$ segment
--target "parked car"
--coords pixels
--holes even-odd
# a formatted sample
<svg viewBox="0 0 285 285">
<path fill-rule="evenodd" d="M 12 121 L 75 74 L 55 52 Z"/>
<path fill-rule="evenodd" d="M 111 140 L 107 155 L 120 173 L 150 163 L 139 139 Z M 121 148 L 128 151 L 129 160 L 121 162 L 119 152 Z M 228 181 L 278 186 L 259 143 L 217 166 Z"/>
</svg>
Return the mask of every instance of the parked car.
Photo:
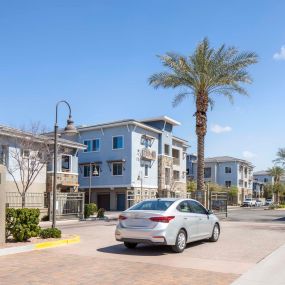
<svg viewBox="0 0 285 285">
<path fill-rule="evenodd" d="M 265 206 L 268 206 L 273 204 L 273 200 L 271 199 L 266 199 L 265 204 Z"/>
<path fill-rule="evenodd" d="M 185 249 L 187 243 L 199 240 L 207 239 L 213 242 L 218 241 L 220 233 L 220 224 L 218 218 L 210 211 L 206 209 L 197 201 L 192 199 L 158 198 L 143 201 L 124 211 L 119 217 L 119 222 L 116 228 L 115 237 L 117 241 L 122 241 L 127 248 L 135 248 L 139 243 L 159 245 L 170 245 L 174 251 L 180 253 Z"/>
<path fill-rule="evenodd" d="M 256 200 L 252 198 L 247 198 L 243 201 L 242 206 L 247 207 L 257 206 L 256 205 Z"/>
<path fill-rule="evenodd" d="M 255 205 L 255 206 L 259 207 L 263 206 L 263 201 L 258 199 L 257 198 Z"/>
</svg>

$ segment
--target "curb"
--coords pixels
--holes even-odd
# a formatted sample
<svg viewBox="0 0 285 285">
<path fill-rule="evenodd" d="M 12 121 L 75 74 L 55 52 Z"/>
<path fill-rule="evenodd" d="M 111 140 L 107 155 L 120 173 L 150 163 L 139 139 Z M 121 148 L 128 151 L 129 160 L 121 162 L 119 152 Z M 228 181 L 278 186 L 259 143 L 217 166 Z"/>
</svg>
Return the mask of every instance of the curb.
<svg viewBox="0 0 285 285">
<path fill-rule="evenodd" d="M 31 245 L 23 246 L 19 246 L 6 248 L 0 249 L 0 256 L 2 256 L 19 253 L 27 252 L 31 251 L 38 250 L 55 247 L 65 245 L 79 243 L 80 241 L 80 236 L 76 235 L 75 236 L 71 238 L 53 241 L 43 242 Z"/>
</svg>

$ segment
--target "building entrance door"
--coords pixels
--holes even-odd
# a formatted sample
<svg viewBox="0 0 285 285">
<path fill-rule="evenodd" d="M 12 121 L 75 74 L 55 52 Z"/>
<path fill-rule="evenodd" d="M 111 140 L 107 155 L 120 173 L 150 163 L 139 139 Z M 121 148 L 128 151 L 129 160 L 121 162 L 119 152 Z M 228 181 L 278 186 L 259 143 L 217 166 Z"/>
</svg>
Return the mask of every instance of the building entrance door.
<svg viewBox="0 0 285 285">
<path fill-rule="evenodd" d="M 125 208 L 126 200 L 126 195 L 123 193 L 118 193 L 117 196 L 117 210 L 120 211 L 124 211 L 126 207 Z"/>
<path fill-rule="evenodd" d="M 97 198 L 98 210 L 99 208 L 103 208 L 107 211 L 110 211 L 110 194 L 98 194 Z"/>
</svg>

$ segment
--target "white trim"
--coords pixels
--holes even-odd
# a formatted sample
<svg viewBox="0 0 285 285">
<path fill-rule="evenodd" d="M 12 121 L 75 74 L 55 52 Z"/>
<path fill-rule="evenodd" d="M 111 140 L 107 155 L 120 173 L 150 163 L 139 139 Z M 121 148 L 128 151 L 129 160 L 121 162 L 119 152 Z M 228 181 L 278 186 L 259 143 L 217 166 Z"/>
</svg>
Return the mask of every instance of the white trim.
<svg viewBox="0 0 285 285">
<path fill-rule="evenodd" d="M 68 172 L 57 171 L 57 174 L 64 174 L 75 175 L 79 176 L 79 174 L 78 173 Z M 47 173 L 50 173 L 48 174 L 53 173 L 54 173 L 54 171 L 47 171 Z"/>
<path fill-rule="evenodd" d="M 145 122 L 160 121 L 164 121 L 171 124 L 172 125 L 177 126 L 181 125 L 181 123 L 167 116 L 162 116 L 158 117 L 150 118 L 144 120 L 140 120 L 141 122 Z"/>
<path fill-rule="evenodd" d="M 79 127 L 78 130 L 80 132 L 94 130 L 99 129 L 116 127 L 120 126 L 124 126 L 128 124 L 131 125 L 133 125 L 141 127 L 144 129 L 152 131 L 156 133 L 162 134 L 161 133 L 163 132 L 159 130 L 140 122 L 130 120 L 130 121 L 123 122 L 117 123 L 113 123 L 107 124 L 109 123 L 92 126 L 86 127 Z"/>
<path fill-rule="evenodd" d="M 64 173 L 70 173 L 72 169 L 73 164 L 72 159 L 73 156 L 69 154 L 61 154 L 61 172 Z M 62 162 L 63 164 L 62 159 L 63 156 L 69 156 L 70 158 L 70 169 L 69 167 L 70 171 L 66 171 L 66 172 L 62 170 Z"/>
<path fill-rule="evenodd" d="M 125 145 L 125 140 L 124 135 L 115 135 L 117 136 L 112 136 L 112 150 L 116 150 L 114 151 L 119 150 L 123 150 Z M 122 137 L 123 139 L 123 147 L 122 148 L 118 148 L 114 149 L 113 146 L 113 139 L 116 137 Z"/>
</svg>

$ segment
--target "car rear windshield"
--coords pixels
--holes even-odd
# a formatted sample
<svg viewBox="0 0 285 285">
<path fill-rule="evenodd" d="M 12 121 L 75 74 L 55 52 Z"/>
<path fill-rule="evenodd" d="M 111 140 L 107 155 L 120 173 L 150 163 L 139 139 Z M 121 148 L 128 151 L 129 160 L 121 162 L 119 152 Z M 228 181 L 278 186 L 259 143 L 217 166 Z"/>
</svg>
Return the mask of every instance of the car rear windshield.
<svg viewBox="0 0 285 285">
<path fill-rule="evenodd" d="M 160 200 L 156 200 L 154 201 L 143 201 L 137 204 L 132 207 L 131 206 L 131 210 L 151 210 L 164 211 L 168 209 L 174 201 Z"/>
</svg>

